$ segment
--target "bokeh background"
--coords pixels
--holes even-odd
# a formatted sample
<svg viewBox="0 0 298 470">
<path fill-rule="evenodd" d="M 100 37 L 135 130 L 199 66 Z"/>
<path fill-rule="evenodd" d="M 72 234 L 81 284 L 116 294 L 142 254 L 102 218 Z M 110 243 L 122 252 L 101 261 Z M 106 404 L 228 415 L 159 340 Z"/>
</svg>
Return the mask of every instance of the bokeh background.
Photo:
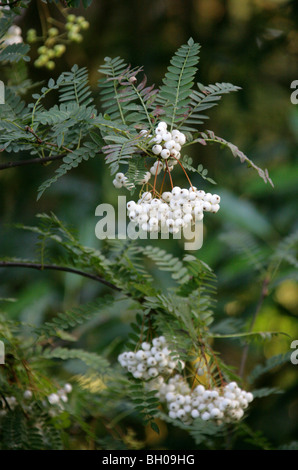
<svg viewBox="0 0 298 470">
<path fill-rule="evenodd" d="M 28 70 L 30 79 L 38 82 L 57 76 L 75 64 L 88 67 L 94 96 L 98 100 L 98 70 L 105 56 L 120 56 L 133 66 L 143 65 L 149 82 L 159 86 L 173 52 L 191 37 L 202 46 L 197 80 L 206 85 L 218 82 L 230 82 L 243 88 L 237 93 L 224 96 L 221 102 L 209 112 L 210 119 L 200 130 L 211 129 L 218 135 L 235 144 L 259 166 L 268 170 L 276 188 L 265 184 L 252 169 L 248 169 L 225 150 L 215 146 L 194 147 L 189 155 L 209 170 L 209 176 L 219 184 L 215 188 L 198 176 L 192 178 L 193 184 L 207 191 L 216 192 L 222 196 L 222 205 L 218 215 L 204 218 L 204 245 L 195 255 L 211 266 L 218 277 L 217 321 L 237 320 L 240 329 L 249 326 L 261 292 L 262 274 L 258 269 L 258 262 L 265 263 L 283 239 L 297 230 L 296 203 L 298 177 L 297 154 L 298 128 L 298 106 L 291 103 L 291 82 L 298 79 L 298 4 L 293 0 L 95 0 L 89 9 L 79 11 L 91 23 L 82 43 L 69 46 L 63 58 L 57 61 L 55 70 L 50 72 L 33 67 L 37 49 L 33 46 Z M 101 242 L 95 238 L 95 207 L 102 202 L 117 204 L 117 192 L 112 185 L 112 179 L 101 157 L 82 164 L 55 184 L 36 202 L 37 187 L 54 172 L 55 163 L 46 167 L 26 166 L 0 172 L 0 255 L 34 258 L 36 239 L 30 234 L 13 228 L 14 223 L 36 224 L 35 213 L 53 211 L 59 218 L 77 228 L 82 243 L 100 248 Z M 17 298 L 16 302 L 5 303 L 5 309 L 12 318 L 38 325 L 59 311 L 94 299 L 104 291 L 102 287 L 68 274 L 1 269 L 0 297 Z M 289 352 L 291 341 L 298 338 L 297 320 L 298 306 L 297 273 L 293 264 L 283 263 L 255 322 L 254 331 L 281 330 L 289 335 L 250 344 L 246 374 L 258 363 L 273 355 Z M 283 388 L 284 393 L 256 400 L 247 421 L 253 429 L 262 431 L 273 445 L 278 446 L 297 438 L 298 399 L 297 394 L 297 367 L 288 362 L 281 367 L 265 375 L 259 382 L 259 386 Z M 86 324 L 79 340 L 80 346 L 99 352 L 118 337 L 120 348 L 128 333 L 128 312 L 122 311 Z M 191 448 L 193 442 L 179 431 L 164 426 L 159 437 L 148 429 L 137 437 L 148 447 Z M 224 360 L 238 371 L 244 346 L 242 342 L 218 340 L 213 347 L 221 353 Z M 30 28 L 40 29 L 38 2 L 33 1 L 19 22 L 24 34 Z M 183 256 L 183 243 L 178 241 L 157 242 L 177 256 Z M 161 286 L 168 286 L 170 281 L 165 273 L 157 276 Z M 177 172 L 175 184 L 184 185 L 185 181 L 182 173 Z M 52 4 L 49 10 L 51 16 L 59 18 L 60 14 Z M 77 370 L 78 364 L 66 364 L 67 370 Z M 1 155 L 1 161 L 8 161 L 9 155 Z"/>
</svg>

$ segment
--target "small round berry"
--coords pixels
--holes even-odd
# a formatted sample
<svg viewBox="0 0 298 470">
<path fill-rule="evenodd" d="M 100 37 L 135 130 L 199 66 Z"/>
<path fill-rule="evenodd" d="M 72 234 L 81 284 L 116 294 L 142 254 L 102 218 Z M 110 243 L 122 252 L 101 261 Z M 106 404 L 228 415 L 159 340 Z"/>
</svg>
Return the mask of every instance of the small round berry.
<svg viewBox="0 0 298 470">
<path fill-rule="evenodd" d="M 203 210 L 209 212 L 210 212 L 212 207 L 210 203 L 208 202 L 204 202 L 203 205 Z"/>
<path fill-rule="evenodd" d="M 220 208 L 219 204 L 212 204 L 211 208 L 211 212 L 213 213 L 217 213 Z"/>
<path fill-rule="evenodd" d="M 167 128 L 167 123 L 163 121 L 161 121 L 159 122 L 157 127 L 160 128 L 164 129 L 165 131 Z"/>
<path fill-rule="evenodd" d="M 33 395 L 31 390 L 26 390 L 23 395 L 24 397 L 24 399 L 31 399 Z"/>
<path fill-rule="evenodd" d="M 162 140 L 165 142 L 169 141 L 169 139 L 170 141 L 172 137 L 171 133 L 166 131 L 166 132 L 163 131 L 161 135 L 162 136 Z"/>
<path fill-rule="evenodd" d="M 64 386 L 64 389 L 66 393 L 71 393 L 72 391 L 72 385 L 68 383 L 67 382 Z"/>
<path fill-rule="evenodd" d="M 58 394 L 54 393 L 53 393 L 49 395 L 48 398 L 49 403 L 52 405 L 59 403 L 60 398 L 59 398 Z"/>
<path fill-rule="evenodd" d="M 195 419 L 199 417 L 200 415 L 199 411 L 197 409 L 193 409 L 191 412 L 191 416 Z"/>
<path fill-rule="evenodd" d="M 163 159 L 168 159 L 170 156 L 170 151 L 167 149 L 163 149 L 160 154 Z"/>
<path fill-rule="evenodd" d="M 157 377 L 158 375 L 158 370 L 155 368 L 153 367 L 148 369 L 148 373 L 150 377 Z"/>
<path fill-rule="evenodd" d="M 156 155 L 162 154 L 161 153 L 163 149 L 161 145 L 157 144 L 152 147 L 152 152 Z"/>
</svg>

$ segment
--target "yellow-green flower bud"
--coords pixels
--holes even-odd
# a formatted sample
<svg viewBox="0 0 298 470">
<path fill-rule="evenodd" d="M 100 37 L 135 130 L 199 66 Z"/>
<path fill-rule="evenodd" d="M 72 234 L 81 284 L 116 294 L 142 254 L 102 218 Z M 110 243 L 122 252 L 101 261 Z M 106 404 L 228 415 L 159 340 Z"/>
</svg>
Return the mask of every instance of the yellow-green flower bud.
<svg viewBox="0 0 298 470">
<path fill-rule="evenodd" d="M 37 36 L 36 35 L 36 30 L 34 29 L 29 29 L 27 32 L 27 42 L 29 42 L 30 43 L 35 41 Z"/>
<path fill-rule="evenodd" d="M 57 57 L 61 57 L 64 53 L 66 50 L 66 49 L 65 45 L 61 44 L 58 44 L 54 46 L 54 50 L 56 58 Z"/>
<path fill-rule="evenodd" d="M 47 53 L 47 57 L 51 59 L 52 58 L 56 56 L 54 55 L 56 55 L 54 50 L 52 49 L 48 49 Z"/>
<path fill-rule="evenodd" d="M 41 61 L 40 63 L 40 58 L 36 59 L 34 62 L 34 66 L 37 68 L 41 68 L 42 66 Z"/>
<path fill-rule="evenodd" d="M 46 65 L 47 69 L 52 70 L 55 68 L 55 62 L 53 61 L 48 61 Z"/>
<path fill-rule="evenodd" d="M 45 43 L 46 46 L 50 48 L 50 47 L 54 46 L 55 42 L 55 39 L 53 38 L 48 38 Z"/>
<path fill-rule="evenodd" d="M 83 38 L 84 37 L 80 34 L 74 34 L 72 41 L 73 39 L 73 41 L 78 43 L 82 42 Z"/>
<path fill-rule="evenodd" d="M 49 49 L 45 46 L 40 46 L 37 51 L 39 55 L 40 53 L 40 55 L 43 54 L 47 54 L 48 50 Z"/>
<path fill-rule="evenodd" d="M 76 16 L 73 14 L 69 14 L 67 17 L 67 21 L 70 22 L 74 22 L 76 20 Z"/>
<path fill-rule="evenodd" d="M 83 30 L 87 30 L 88 29 L 90 25 L 88 21 L 85 21 L 80 24 L 82 25 L 80 25 Z"/>
<path fill-rule="evenodd" d="M 76 24 L 74 26 L 73 24 L 71 31 L 74 33 L 78 33 L 80 30 L 80 26 Z"/>
<path fill-rule="evenodd" d="M 59 34 L 59 30 L 57 28 L 53 27 L 49 29 L 48 34 L 50 37 L 54 37 L 58 35 Z"/>
<path fill-rule="evenodd" d="M 44 54 L 42 54 L 38 59 L 38 61 L 41 67 L 47 64 L 48 60 L 48 56 Z"/>
</svg>

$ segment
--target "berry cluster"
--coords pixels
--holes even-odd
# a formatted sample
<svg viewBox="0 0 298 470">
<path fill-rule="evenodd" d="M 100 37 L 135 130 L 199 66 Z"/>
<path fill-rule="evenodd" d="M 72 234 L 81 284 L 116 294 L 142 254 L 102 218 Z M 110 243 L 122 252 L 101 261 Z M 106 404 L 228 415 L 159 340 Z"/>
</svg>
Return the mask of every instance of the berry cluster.
<svg viewBox="0 0 298 470">
<path fill-rule="evenodd" d="M 207 193 L 194 187 L 187 189 L 176 186 L 169 192 L 162 193 L 161 198 L 153 198 L 151 192 L 144 192 L 138 202 L 130 201 L 127 203 L 128 215 L 131 221 L 137 223 L 143 231 L 154 232 L 163 232 L 178 233 L 180 229 L 188 226 L 203 219 L 203 211 L 216 213 L 219 209 L 220 196 L 216 194 Z"/>
<path fill-rule="evenodd" d="M 167 131 L 167 123 L 160 121 L 155 130 L 155 134 L 154 138 L 147 130 L 141 130 L 140 135 L 141 135 L 152 139 L 148 142 L 153 145 L 151 149 L 153 155 L 158 157 L 154 164 L 150 167 L 150 171 L 146 172 L 144 177 L 140 184 L 147 184 L 149 181 L 152 175 L 159 175 L 162 170 L 170 172 L 180 159 L 181 157 L 180 151 L 182 146 L 186 142 L 186 138 L 183 133 L 176 129 L 171 132 Z M 117 173 L 115 178 L 113 181 L 113 185 L 119 190 L 122 186 L 126 187 L 127 179 L 123 173 Z M 166 159 L 168 163 L 164 163 Z"/>
<path fill-rule="evenodd" d="M 165 122 L 159 122 L 156 128 L 154 137 L 145 129 L 140 132 L 140 135 L 149 139 L 152 155 L 157 157 L 154 163 L 145 174 L 143 180 L 139 183 L 143 185 L 147 184 L 147 190 L 141 194 L 138 202 L 130 201 L 127 204 L 128 215 L 131 221 L 139 225 L 141 230 L 147 232 L 177 233 L 203 219 L 203 211 L 216 213 L 219 209 L 220 197 L 216 194 L 207 193 L 192 186 L 190 181 L 180 161 L 181 156 L 180 151 L 186 141 L 186 137 L 183 133 L 176 129 L 169 131 Z M 158 175 L 163 171 L 169 174 L 178 162 L 186 175 L 190 185 L 189 189 L 176 186 L 174 188 L 171 177 L 172 191 L 162 192 L 163 184 L 162 182 L 160 193 L 156 192 L 156 180 Z M 119 172 L 113 181 L 114 186 L 117 188 L 125 187 L 129 189 L 128 179 L 124 174 Z M 152 176 L 154 176 L 154 185 L 148 184 Z M 148 185 L 154 188 L 149 191 Z"/>
<path fill-rule="evenodd" d="M 47 398 L 47 399 L 42 401 L 43 407 L 47 407 L 53 404 L 54 408 L 49 410 L 50 416 L 56 416 L 58 412 L 62 412 L 64 408 L 62 404 L 68 402 L 68 394 L 72 392 L 72 387 L 68 382 L 64 386 L 55 393 L 51 393 Z M 0 417 L 5 415 L 8 411 L 5 407 L 5 402 L 9 405 L 10 409 L 14 409 L 17 406 L 18 402 L 15 396 L 5 396 L 5 401 L 0 399 L 0 404 L 2 405 L 2 409 L 0 411 Z M 32 390 L 25 390 L 23 394 L 24 403 L 22 403 L 23 408 L 29 411 L 31 406 L 30 401 L 33 396 Z"/>
<path fill-rule="evenodd" d="M 71 14 L 67 16 L 66 30 L 68 31 L 68 39 L 75 42 L 82 42 L 83 38 L 82 34 L 80 34 L 81 30 L 87 30 L 89 27 L 89 22 L 82 16 L 75 17 L 77 16 L 73 14 Z"/>
<path fill-rule="evenodd" d="M 207 389 L 201 384 L 192 389 L 184 377 L 178 373 L 167 379 L 179 367 L 182 371 L 185 367 L 185 363 L 181 360 L 173 357 L 173 353 L 169 348 L 163 335 L 153 339 L 152 345 L 145 341 L 137 352 L 125 352 L 119 355 L 118 359 L 121 365 L 137 379 L 146 380 L 146 388 L 156 391 L 156 396 L 161 402 L 166 404 L 169 416 L 173 419 L 179 419 L 185 424 L 191 424 L 193 420 L 200 417 L 204 421 L 213 420 L 216 424 L 229 423 L 239 420 L 243 417 L 244 411 L 253 399 L 253 394 L 239 388 L 236 382 L 227 383 L 220 388 Z M 205 368 L 202 360 L 198 367 L 196 373 L 201 376 Z"/>
<path fill-rule="evenodd" d="M 155 130 L 156 135 L 151 141 L 154 145 L 152 146 L 152 150 L 153 154 L 164 160 L 168 160 L 168 166 L 171 167 L 177 164 L 181 156 L 180 152 L 182 145 L 184 145 L 186 141 L 186 137 L 183 133 L 176 129 L 171 132 L 167 130 L 167 124 L 164 122 L 159 122 Z"/>
<path fill-rule="evenodd" d="M 88 29 L 89 24 L 83 16 L 76 16 L 72 14 L 67 16 L 67 21 L 65 25 L 66 33 L 62 31 L 61 33 L 56 27 L 51 27 L 47 32 L 47 37 L 37 37 L 37 33 L 35 29 L 30 28 L 27 32 L 27 43 L 34 43 L 41 40 L 45 43 L 37 49 L 39 55 L 33 64 L 38 68 L 45 67 L 51 70 L 55 68 L 55 63 L 53 59 L 61 57 L 66 52 L 66 46 L 64 43 L 69 41 L 78 42 L 82 42 L 83 38 L 79 31 Z M 50 22 L 55 20 L 49 19 Z M 64 37 L 67 36 L 67 39 Z"/>
<path fill-rule="evenodd" d="M 149 385 L 151 389 L 157 390 L 157 395 L 161 402 L 165 402 L 167 406 L 169 417 L 173 419 L 179 419 L 186 424 L 190 424 L 192 420 L 200 417 L 204 421 L 214 420 L 217 424 L 228 423 L 239 420 L 244 416 L 244 410 L 253 399 L 253 395 L 249 392 L 240 389 L 234 381 L 227 384 L 222 388 L 215 388 L 211 390 L 206 389 L 203 385 L 198 385 L 192 391 L 188 384 L 182 376 L 177 374 L 166 383 L 163 377 L 160 377 Z"/>
<path fill-rule="evenodd" d="M 167 345 L 165 337 L 161 336 L 152 340 L 152 346 L 147 342 L 143 342 L 140 349 L 135 353 L 131 351 L 122 353 L 118 358 L 119 361 L 122 367 L 126 368 L 135 378 L 147 380 L 158 376 L 161 374 L 170 375 L 179 365 L 182 370 L 185 366 L 182 360 L 177 360 L 169 349 Z"/>
</svg>

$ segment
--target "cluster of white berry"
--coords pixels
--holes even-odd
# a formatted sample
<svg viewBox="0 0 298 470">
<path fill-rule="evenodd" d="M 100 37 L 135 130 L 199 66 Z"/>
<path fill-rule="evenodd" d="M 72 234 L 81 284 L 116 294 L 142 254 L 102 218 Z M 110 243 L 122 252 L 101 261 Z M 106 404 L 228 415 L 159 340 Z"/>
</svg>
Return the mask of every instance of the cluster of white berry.
<svg viewBox="0 0 298 470">
<path fill-rule="evenodd" d="M 128 181 L 128 179 L 123 173 L 119 172 L 118 174 L 117 172 L 115 179 L 113 180 L 113 184 L 115 188 L 119 189 L 123 187 L 127 187 Z M 139 181 L 141 185 L 148 183 L 152 175 L 151 172 L 146 172 L 143 179 Z"/>
<path fill-rule="evenodd" d="M 176 129 L 172 130 L 171 132 L 167 130 L 167 124 L 164 122 L 159 122 L 155 130 L 156 135 L 151 141 L 154 145 L 152 146 L 152 150 L 153 154 L 164 160 L 168 160 L 168 166 L 170 167 L 176 165 L 181 156 L 180 152 L 182 147 L 186 141 L 186 137 L 183 133 Z"/>
<path fill-rule="evenodd" d="M 143 342 L 140 349 L 135 353 L 131 351 L 120 354 L 118 358 L 120 364 L 136 378 L 146 380 L 154 378 L 162 374 L 168 375 L 173 373 L 173 372 L 179 365 L 182 370 L 185 366 L 184 362 L 173 357 L 173 353 L 169 349 L 164 336 L 161 336 L 152 340 L 152 346 L 147 342 Z"/>
<path fill-rule="evenodd" d="M 192 389 L 183 376 L 177 373 L 172 378 L 168 378 L 180 365 L 180 370 L 185 369 L 185 363 L 176 357 L 173 360 L 173 355 L 168 346 L 164 336 L 152 339 L 152 345 L 145 341 L 137 352 L 125 352 L 119 355 L 118 359 L 121 365 L 136 378 L 146 380 L 146 388 L 156 391 L 156 397 L 166 405 L 170 419 L 180 419 L 184 424 L 191 424 L 196 417 L 206 421 L 211 420 L 217 424 L 228 423 L 239 420 L 243 417 L 244 411 L 253 399 L 253 394 L 239 388 L 236 382 L 231 382 L 220 388 L 207 389 L 201 384 Z M 203 375 L 206 370 L 205 361 L 198 361 L 196 375 Z"/>
<path fill-rule="evenodd" d="M 60 389 L 55 393 L 50 394 L 47 398 L 49 404 L 53 405 L 57 405 L 61 403 L 61 402 L 66 403 L 68 400 L 68 396 L 67 396 L 72 390 L 72 386 L 68 383 L 64 385 L 65 386 L 61 389 Z"/>
<path fill-rule="evenodd" d="M 231 382 L 225 385 L 222 389 L 216 388 L 209 390 L 202 385 L 198 385 L 192 391 L 182 376 L 177 374 L 166 383 L 163 377 L 159 377 L 150 384 L 150 389 L 157 390 L 156 396 L 167 405 L 169 417 L 173 419 L 179 419 L 186 424 L 191 424 L 192 420 L 200 417 L 204 421 L 214 420 L 217 424 L 230 423 L 241 419 L 244 414 L 244 410 L 253 399 L 253 395 L 249 392 L 240 389 L 235 382 Z"/>
<path fill-rule="evenodd" d="M 130 201 L 127 203 L 128 215 L 131 221 L 137 223 L 143 231 L 152 232 L 163 232 L 178 233 L 180 229 L 188 226 L 203 219 L 203 211 L 216 213 L 219 209 L 220 196 L 216 194 L 207 193 L 194 187 L 187 189 L 176 186 L 169 192 L 162 193 L 161 198 L 153 198 L 151 192 L 144 192 L 138 202 Z"/>
<path fill-rule="evenodd" d="M 151 167 L 150 170 L 145 173 L 144 177 L 140 182 L 140 184 L 144 184 L 148 183 L 152 175 L 159 175 L 162 170 L 172 171 L 174 166 L 177 164 L 181 157 L 180 151 L 182 146 L 186 141 L 185 135 L 177 129 L 173 129 L 170 133 L 167 129 L 167 124 L 164 122 L 159 122 L 155 130 L 155 134 L 154 138 L 147 130 L 142 130 L 139 134 L 150 138 L 151 136 L 150 144 L 152 144 L 152 153 L 159 158 Z M 126 187 L 128 179 L 123 173 L 120 172 L 116 174 L 113 184 L 118 190 L 122 187 Z M 167 159 L 167 163 L 163 162 Z"/>
<path fill-rule="evenodd" d="M 50 405 L 56 405 L 54 410 L 50 410 L 49 413 L 53 416 L 55 416 L 59 410 L 59 412 L 63 411 L 63 403 L 65 403 L 69 400 L 67 395 L 73 390 L 71 384 L 67 383 L 55 393 L 51 393 L 47 398 L 47 399 L 42 401 L 43 406 L 47 407 Z M 2 408 L 0 411 L 0 417 L 5 415 L 9 409 L 4 405 L 8 404 L 9 408 L 13 410 L 17 406 L 18 402 L 15 396 L 7 396 L 4 401 L 0 399 L 0 401 Z M 25 390 L 23 394 L 24 402 L 22 405 L 24 409 L 29 410 L 31 405 L 30 402 L 33 396 L 32 390 Z"/>
</svg>

